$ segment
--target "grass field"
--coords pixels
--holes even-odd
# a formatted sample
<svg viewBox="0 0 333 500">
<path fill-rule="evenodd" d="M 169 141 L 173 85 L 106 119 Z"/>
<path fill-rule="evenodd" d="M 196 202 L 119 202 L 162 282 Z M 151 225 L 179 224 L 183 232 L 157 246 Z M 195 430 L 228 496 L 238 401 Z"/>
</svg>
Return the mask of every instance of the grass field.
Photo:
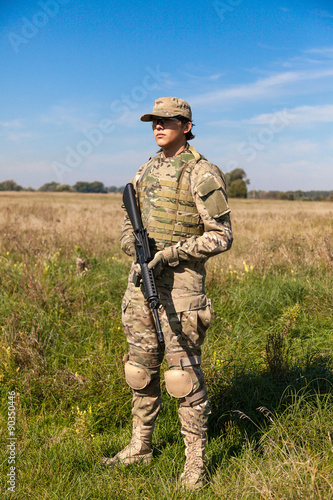
<svg viewBox="0 0 333 500">
<path fill-rule="evenodd" d="M 207 271 L 207 293 L 212 299 L 215 317 L 203 349 L 203 363 L 212 409 L 209 427 L 207 453 L 208 485 L 199 493 L 186 493 L 178 488 L 177 479 L 184 465 L 184 450 L 177 414 L 177 402 L 163 390 L 163 405 L 154 436 L 154 460 L 149 466 L 133 466 L 112 471 L 103 470 L 99 463 L 101 455 L 113 455 L 129 441 L 131 430 L 131 393 L 124 380 L 122 357 L 127 350 L 121 326 L 120 305 L 126 286 L 129 261 L 119 248 L 119 229 L 122 218 L 121 195 L 88 195 L 61 193 L 0 193 L 0 298 L 1 330 L 0 345 L 2 498 L 31 499 L 218 499 L 333 499 L 333 299 L 333 203 L 254 200 L 231 200 L 234 243 L 231 251 L 209 261 Z M 78 256 L 86 261 L 87 271 L 81 274 L 77 272 L 76 263 Z M 15 407 L 15 427 L 8 429 L 10 403 Z M 11 461 L 15 492 L 7 491 Z"/>
</svg>

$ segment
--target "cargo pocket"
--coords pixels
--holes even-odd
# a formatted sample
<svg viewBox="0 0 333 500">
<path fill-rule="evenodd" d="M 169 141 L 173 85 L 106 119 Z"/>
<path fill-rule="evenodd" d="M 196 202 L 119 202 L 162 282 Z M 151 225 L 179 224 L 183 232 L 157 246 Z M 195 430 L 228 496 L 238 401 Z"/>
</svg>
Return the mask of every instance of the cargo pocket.
<svg viewBox="0 0 333 500">
<path fill-rule="evenodd" d="M 187 311 L 181 312 L 182 334 L 182 340 L 186 342 L 187 346 L 191 348 L 196 348 L 201 346 L 205 340 L 206 332 L 211 323 L 211 307 L 209 303 L 206 307 L 198 310 Z"/>
<path fill-rule="evenodd" d="M 208 304 L 205 308 L 198 310 L 198 328 L 205 332 L 209 327 L 211 325 L 212 317 L 212 309 L 210 300 Z"/>
</svg>

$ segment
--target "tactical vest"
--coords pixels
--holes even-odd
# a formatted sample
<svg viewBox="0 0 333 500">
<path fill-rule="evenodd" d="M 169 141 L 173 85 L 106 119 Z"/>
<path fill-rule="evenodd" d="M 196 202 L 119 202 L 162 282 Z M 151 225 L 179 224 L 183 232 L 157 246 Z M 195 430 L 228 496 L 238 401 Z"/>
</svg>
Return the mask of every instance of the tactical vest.
<svg viewBox="0 0 333 500">
<path fill-rule="evenodd" d="M 137 184 L 137 194 L 143 223 L 147 230 L 150 238 L 154 238 L 158 246 L 170 246 L 181 240 L 196 235 L 203 235 L 204 227 L 196 207 L 191 191 L 190 179 L 192 170 L 201 157 L 194 148 L 190 147 L 175 157 L 169 158 L 157 157 L 148 162 L 147 166 Z"/>
</svg>

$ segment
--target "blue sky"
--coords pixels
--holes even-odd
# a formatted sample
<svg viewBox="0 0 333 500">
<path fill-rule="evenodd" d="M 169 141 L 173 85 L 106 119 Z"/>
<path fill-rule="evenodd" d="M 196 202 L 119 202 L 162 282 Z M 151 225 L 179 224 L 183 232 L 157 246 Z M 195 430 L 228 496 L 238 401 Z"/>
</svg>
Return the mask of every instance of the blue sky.
<svg viewBox="0 0 333 500">
<path fill-rule="evenodd" d="M 324 0 L 285 0 L 153 1 L 57 0 L 17 1 L 2 0 L 0 9 L 3 30 L 0 39 L 0 85 L 0 180 L 13 179 L 19 184 L 36 188 L 52 180 L 73 185 L 78 180 L 103 182 L 107 186 L 124 184 L 131 179 L 140 165 L 157 149 L 150 126 L 139 119 L 142 114 L 151 111 L 154 99 L 167 95 L 182 97 L 192 105 L 196 149 L 226 172 L 239 167 L 247 172 L 251 188 L 269 190 L 333 190 L 333 2 Z"/>
</svg>

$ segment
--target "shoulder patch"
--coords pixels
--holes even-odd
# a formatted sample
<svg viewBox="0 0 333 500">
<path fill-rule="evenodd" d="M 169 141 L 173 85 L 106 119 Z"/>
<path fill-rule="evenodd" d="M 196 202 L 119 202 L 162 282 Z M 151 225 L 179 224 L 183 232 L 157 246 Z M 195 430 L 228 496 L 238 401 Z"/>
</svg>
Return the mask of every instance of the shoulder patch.
<svg viewBox="0 0 333 500">
<path fill-rule="evenodd" d="M 221 187 L 217 180 L 212 176 L 207 176 L 201 180 L 197 186 L 197 191 L 200 197 L 206 196 L 207 194 L 220 188 Z"/>
<path fill-rule="evenodd" d="M 230 211 L 227 201 L 227 197 L 222 186 L 214 176 L 208 175 L 203 178 L 196 187 L 197 192 L 200 197 L 208 211 L 209 215 L 214 218 L 218 218 Z"/>
</svg>

